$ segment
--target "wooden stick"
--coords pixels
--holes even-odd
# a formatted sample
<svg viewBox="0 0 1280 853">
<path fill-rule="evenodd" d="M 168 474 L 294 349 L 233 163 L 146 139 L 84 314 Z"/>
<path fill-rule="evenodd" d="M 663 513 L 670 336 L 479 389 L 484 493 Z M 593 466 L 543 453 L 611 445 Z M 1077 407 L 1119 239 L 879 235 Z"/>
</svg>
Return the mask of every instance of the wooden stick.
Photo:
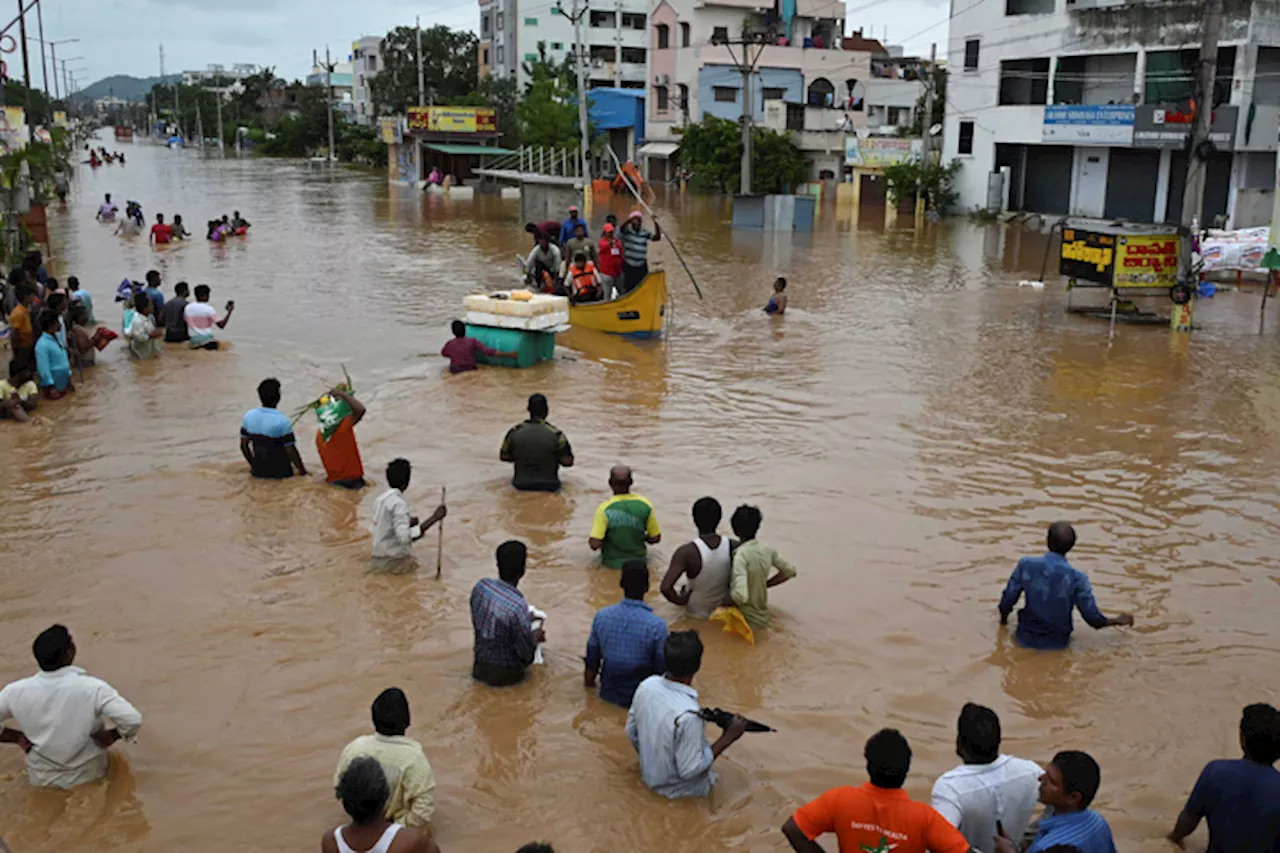
<svg viewBox="0 0 1280 853">
<path fill-rule="evenodd" d="M 438 541 L 437 556 L 436 579 L 440 579 L 442 571 L 443 526 L 445 521 L 442 518 L 438 525 Z M 443 507 L 446 503 L 446 491 L 447 487 L 442 486 L 441 501 Z"/>
<path fill-rule="evenodd" d="M 612 147 L 606 145 L 606 150 L 610 153 L 626 186 L 641 206 L 650 216 L 657 225 L 657 217 L 649 206 L 644 200 L 629 178 L 622 169 L 622 165 Z M 668 231 L 666 236 L 669 244 L 689 277 L 699 299 L 703 300 L 703 294 L 692 272 Z"/>
</svg>

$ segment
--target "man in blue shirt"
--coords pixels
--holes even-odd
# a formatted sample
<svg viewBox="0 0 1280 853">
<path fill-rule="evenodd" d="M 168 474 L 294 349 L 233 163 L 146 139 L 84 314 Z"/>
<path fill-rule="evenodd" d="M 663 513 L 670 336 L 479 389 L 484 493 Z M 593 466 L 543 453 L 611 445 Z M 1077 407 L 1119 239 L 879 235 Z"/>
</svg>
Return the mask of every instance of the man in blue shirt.
<svg viewBox="0 0 1280 853">
<path fill-rule="evenodd" d="M 593 689 L 600 674 L 600 698 L 629 709 L 636 690 L 642 681 L 652 675 L 662 675 L 666 670 L 664 648 L 668 634 L 667 624 L 643 601 L 651 585 L 645 561 L 630 561 L 622 567 L 620 585 L 626 597 L 619 603 L 602 609 L 595 616 L 587 646 L 584 685 Z"/>
<path fill-rule="evenodd" d="M 1100 768 L 1092 756 L 1080 751 L 1064 751 L 1058 753 L 1040 778 L 1040 800 L 1047 808 L 1040 821 L 1038 832 L 1025 853 L 1044 853 L 1060 846 L 1071 848 L 1081 853 L 1117 853 L 1109 825 L 1101 815 L 1088 808 L 1100 787 Z M 1016 853 L 1017 845 L 1001 831 L 1001 835 L 996 838 L 995 853 Z"/>
<path fill-rule="evenodd" d="M 473 678 L 494 687 L 511 686 L 525 679 L 526 670 L 534 661 L 538 644 L 546 640 L 543 628 L 533 629 L 529 606 L 517 587 L 526 570 L 527 550 L 523 543 L 512 539 L 500 545 L 495 553 L 499 577 L 481 579 L 472 590 L 470 604 L 474 638 Z"/>
<path fill-rule="evenodd" d="M 559 236 L 559 244 L 563 246 L 568 240 L 574 236 L 574 230 L 579 224 L 584 228 L 584 236 L 589 236 L 589 231 L 586 222 L 579 217 L 579 208 L 575 205 L 569 206 L 569 217 L 562 224 Z"/>
<path fill-rule="evenodd" d="M 1088 577 L 1070 565 L 1065 557 L 1077 540 L 1071 524 L 1056 521 L 1048 529 L 1048 552 L 1042 557 L 1027 557 L 1020 560 L 1011 576 L 999 604 L 1001 624 L 1007 624 L 1007 619 L 1024 592 L 1027 605 L 1019 611 L 1016 638 L 1021 645 L 1036 649 L 1062 649 L 1068 645 L 1073 628 L 1072 613 L 1077 607 L 1087 623 L 1095 629 L 1113 626 L 1131 626 L 1134 618 L 1126 613 L 1110 619 L 1102 614 L 1095 601 Z"/>
<path fill-rule="evenodd" d="M 276 408 L 282 398 L 278 379 L 267 378 L 258 385 L 258 393 L 262 406 L 249 411 L 243 418 L 240 436 L 240 447 L 254 477 L 270 479 L 284 479 L 293 476 L 294 468 L 301 477 L 308 473 L 298 453 L 290 419 Z"/>
<path fill-rule="evenodd" d="M 1202 818 L 1207 818 L 1209 832 L 1208 853 L 1280 853 L 1280 774 L 1273 765 L 1280 759 L 1280 711 L 1268 704 L 1253 704 L 1244 708 L 1240 729 L 1240 741 L 1244 754 L 1244 759 L 1210 761 L 1203 770 L 1168 839 L 1180 845 L 1198 826 Z"/>
</svg>

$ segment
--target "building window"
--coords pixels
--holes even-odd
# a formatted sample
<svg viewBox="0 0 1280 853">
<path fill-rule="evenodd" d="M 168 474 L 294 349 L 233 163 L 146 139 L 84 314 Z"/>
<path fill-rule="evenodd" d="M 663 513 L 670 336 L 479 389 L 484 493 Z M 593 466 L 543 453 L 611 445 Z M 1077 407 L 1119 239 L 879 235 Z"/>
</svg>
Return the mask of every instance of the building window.
<svg viewBox="0 0 1280 853">
<path fill-rule="evenodd" d="M 377 56 L 366 56 L 366 70 L 375 73 L 377 72 Z"/>
<path fill-rule="evenodd" d="M 656 106 L 658 113 L 667 112 L 669 107 L 668 102 L 669 96 L 668 87 L 664 86 L 655 86 Z"/>
<path fill-rule="evenodd" d="M 785 88 L 777 87 L 765 87 L 762 91 L 762 96 L 764 100 L 780 100 L 784 99 L 786 91 Z"/>
<path fill-rule="evenodd" d="M 482 49 L 482 64 L 487 65 L 489 64 L 489 57 L 490 55 L 488 47 Z"/>
<path fill-rule="evenodd" d="M 964 57 L 964 70 L 968 71 L 977 70 L 979 63 L 979 49 L 980 41 L 977 39 L 970 39 L 965 42 Z"/>
<path fill-rule="evenodd" d="M 525 26 L 530 26 L 530 27 L 538 25 L 538 19 L 535 17 L 525 17 L 524 22 Z"/>
<path fill-rule="evenodd" d="M 612 28 L 616 27 L 616 19 L 614 11 L 591 11 L 590 16 L 590 26 L 595 27 L 608 28 Z"/>
<path fill-rule="evenodd" d="M 505 63 L 504 52 L 504 45 L 499 45 L 496 49 L 496 60 L 497 64 L 501 65 Z"/>
<path fill-rule="evenodd" d="M 552 42 L 551 46 L 553 50 L 561 50 L 565 48 L 563 42 Z"/>
<path fill-rule="evenodd" d="M 686 22 L 680 23 L 681 39 L 681 47 L 689 47 L 691 42 L 691 29 L 690 24 Z"/>
<path fill-rule="evenodd" d="M 713 32 L 711 40 L 713 44 L 728 42 L 728 28 L 723 26 L 713 27 Z"/>
<path fill-rule="evenodd" d="M 638 13 L 623 13 L 621 27 L 642 30 L 646 29 L 646 15 Z"/>
<path fill-rule="evenodd" d="M 621 61 L 625 63 L 642 64 L 646 63 L 646 50 L 643 48 L 631 48 L 623 47 L 621 50 Z"/>
<path fill-rule="evenodd" d="M 892 126 L 901 126 L 909 124 L 909 119 L 910 113 L 909 109 L 900 107 L 889 107 L 887 113 L 887 123 Z"/>
<path fill-rule="evenodd" d="M 1055 0 L 1006 0 L 1006 16 L 1037 14 L 1052 14 L 1055 9 Z M 1068 0 L 1069 5 L 1072 0 Z"/>
<path fill-rule="evenodd" d="M 973 141 L 975 124 L 971 121 L 963 121 L 959 123 L 958 154 L 963 155 L 972 155 L 973 151 Z"/>
<path fill-rule="evenodd" d="M 687 119 L 690 107 L 689 100 L 689 90 L 687 85 L 683 84 L 678 84 L 679 107 L 683 116 Z"/>
<path fill-rule="evenodd" d="M 490 17 L 488 13 L 485 13 L 482 17 L 482 35 L 488 35 L 490 28 Z"/>
<path fill-rule="evenodd" d="M 499 11 L 496 16 L 496 29 L 500 31 L 504 29 L 504 11 Z"/>
<path fill-rule="evenodd" d="M 813 80 L 810 84 L 808 90 L 807 103 L 811 106 L 834 106 L 834 86 L 827 78 L 820 77 Z"/>
<path fill-rule="evenodd" d="M 1041 59 L 1005 60 L 1000 62 L 1000 75 L 998 104 L 1003 105 L 1047 105 L 1049 77 L 1049 58 Z"/>
<path fill-rule="evenodd" d="M 737 101 L 738 89 L 734 87 L 717 86 L 713 88 L 713 94 L 715 102 L 727 102 L 732 103 Z"/>
<path fill-rule="evenodd" d="M 656 27 L 657 37 L 657 49 L 665 49 L 669 48 L 669 27 L 665 24 L 660 24 Z"/>
<path fill-rule="evenodd" d="M 627 89 L 642 90 L 646 87 L 644 81 L 631 81 L 623 80 L 620 88 Z M 612 85 L 612 82 L 607 85 Z"/>
</svg>

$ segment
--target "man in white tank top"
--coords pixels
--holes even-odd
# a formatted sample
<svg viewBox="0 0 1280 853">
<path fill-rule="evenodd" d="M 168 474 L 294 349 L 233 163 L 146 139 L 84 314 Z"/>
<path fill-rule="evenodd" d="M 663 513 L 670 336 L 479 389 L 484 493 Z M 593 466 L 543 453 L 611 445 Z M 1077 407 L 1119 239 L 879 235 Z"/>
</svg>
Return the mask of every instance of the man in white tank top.
<svg viewBox="0 0 1280 853">
<path fill-rule="evenodd" d="M 737 544 L 718 534 L 717 529 L 722 517 L 722 507 L 713 497 L 703 497 L 693 504 L 693 520 L 699 532 L 698 538 L 679 547 L 672 556 L 670 566 L 661 584 L 661 592 L 668 601 L 685 608 L 687 617 L 706 620 L 717 607 L 734 603 L 729 596 L 732 561 L 732 549 Z M 688 581 L 677 591 L 677 585 L 683 575 Z"/>
<path fill-rule="evenodd" d="M 381 765 L 373 757 L 361 757 L 353 760 L 342 774 L 335 792 L 352 822 L 324 834 L 321 847 L 322 853 L 441 853 L 431 837 L 419 831 L 387 820 L 384 815 L 387 802 L 390 797 L 390 788 Z"/>
</svg>

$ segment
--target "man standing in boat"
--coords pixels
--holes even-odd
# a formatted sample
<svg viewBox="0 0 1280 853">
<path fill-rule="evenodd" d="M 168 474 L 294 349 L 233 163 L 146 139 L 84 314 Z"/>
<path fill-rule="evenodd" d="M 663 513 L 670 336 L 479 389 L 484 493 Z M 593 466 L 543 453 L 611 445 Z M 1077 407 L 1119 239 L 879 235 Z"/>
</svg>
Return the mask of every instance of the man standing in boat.
<svg viewBox="0 0 1280 853">
<path fill-rule="evenodd" d="M 630 292 L 639 286 L 644 281 L 648 274 L 647 254 L 649 242 L 661 240 L 661 226 L 654 220 L 654 231 L 650 232 L 642 227 L 642 214 L 638 211 L 632 211 L 627 221 L 621 228 L 620 238 L 624 249 L 623 281 L 618 289 L 620 295 Z"/>
</svg>

